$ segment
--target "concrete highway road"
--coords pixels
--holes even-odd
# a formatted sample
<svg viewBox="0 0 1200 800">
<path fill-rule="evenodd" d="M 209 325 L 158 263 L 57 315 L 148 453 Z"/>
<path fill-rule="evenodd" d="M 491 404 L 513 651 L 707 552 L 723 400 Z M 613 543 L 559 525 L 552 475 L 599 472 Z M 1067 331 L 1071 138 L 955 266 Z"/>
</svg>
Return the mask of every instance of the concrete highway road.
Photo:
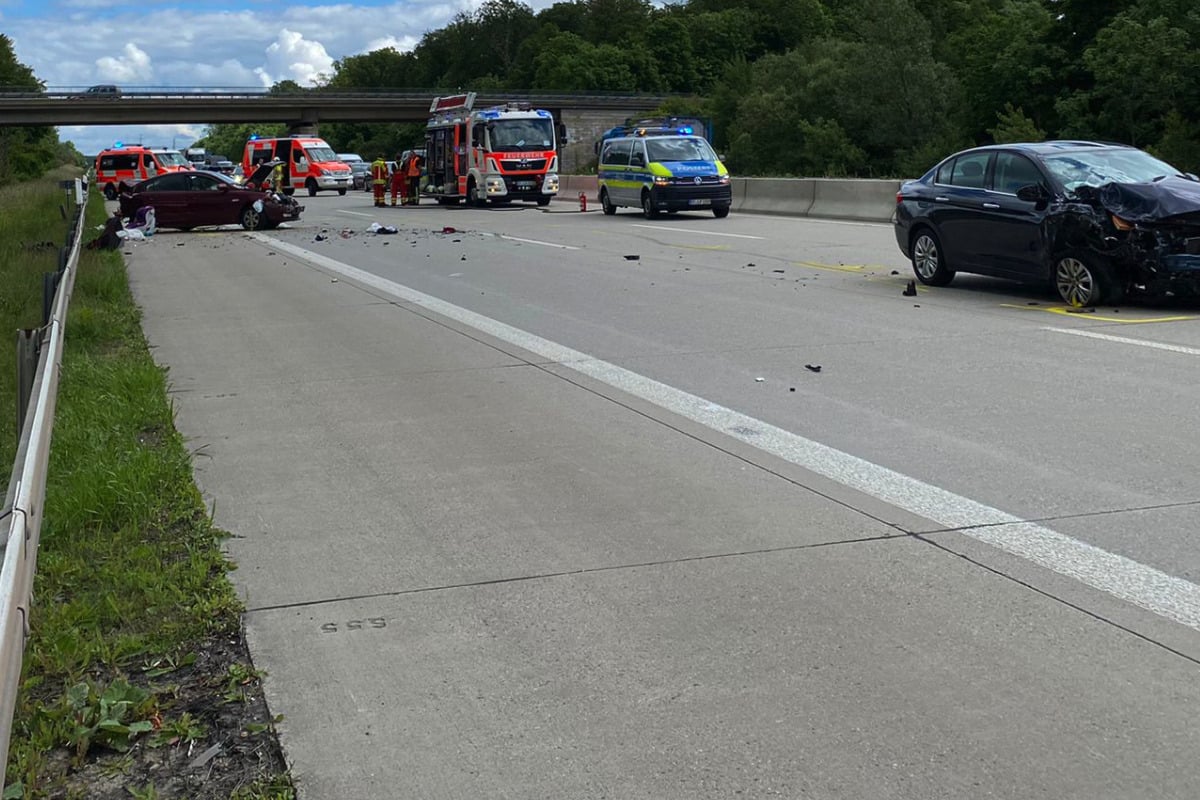
<svg viewBox="0 0 1200 800">
<path fill-rule="evenodd" d="M 912 274 L 887 225 L 737 215 L 606 216 L 557 201 L 550 209 L 372 208 L 368 194 L 306 198 L 302 222 L 271 232 L 159 233 L 128 256 L 153 352 L 169 369 L 181 429 L 196 450 L 197 479 L 231 541 L 251 644 L 304 798 L 1106 798 L 1195 797 L 1200 780 L 1200 611 L 1195 370 L 1200 358 L 1200 307 L 1133 305 L 1072 314 L 1050 291 L 961 274 L 951 287 L 903 294 Z M 368 234 L 371 222 L 399 227 L 397 235 Z"/>
</svg>

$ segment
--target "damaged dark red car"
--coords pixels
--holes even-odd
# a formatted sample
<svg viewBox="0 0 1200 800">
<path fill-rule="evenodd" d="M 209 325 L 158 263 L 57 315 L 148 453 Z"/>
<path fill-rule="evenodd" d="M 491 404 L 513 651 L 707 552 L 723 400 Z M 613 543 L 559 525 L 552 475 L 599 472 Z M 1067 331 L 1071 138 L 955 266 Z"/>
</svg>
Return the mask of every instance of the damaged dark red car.
<svg viewBox="0 0 1200 800">
<path fill-rule="evenodd" d="M 893 220 L 898 246 L 912 262 L 917 279 L 930 286 L 946 286 L 959 271 L 1053 286 L 1064 302 L 1077 307 L 1119 303 L 1129 295 L 1200 298 L 1200 180 L 1132 146 L 1082 141 L 1052 141 L 973 148 L 951 155 L 919 179 L 902 183 Z"/>
<path fill-rule="evenodd" d="M 139 209 L 146 206 L 154 207 L 156 226 L 187 231 L 197 227 L 239 224 L 246 230 L 261 230 L 273 228 L 284 222 L 298 220 L 304 207 L 290 197 L 262 188 L 275 165 L 283 162 L 275 161 L 262 164 L 244 184 L 225 174 L 202 170 L 167 173 L 143 181 L 130 188 L 122 187 L 119 199 L 121 216 L 133 218 Z"/>
</svg>

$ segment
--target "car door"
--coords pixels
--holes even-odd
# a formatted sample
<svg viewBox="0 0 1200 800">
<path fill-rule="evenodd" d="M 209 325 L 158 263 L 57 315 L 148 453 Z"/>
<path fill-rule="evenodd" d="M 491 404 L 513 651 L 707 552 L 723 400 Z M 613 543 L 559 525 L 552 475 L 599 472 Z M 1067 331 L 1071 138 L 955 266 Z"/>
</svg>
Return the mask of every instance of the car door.
<svg viewBox="0 0 1200 800">
<path fill-rule="evenodd" d="M 194 226 L 233 224 L 239 222 L 240 210 L 240 193 L 230 191 L 224 181 L 210 174 L 195 172 L 187 175 L 188 188 L 184 193 L 184 212 Z"/>
<path fill-rule="evenodd" d="M 987 267 L 981 261 L 981 255 L 976 241 L 981 223 L 988 171 L 994 154 L 990 151 L 974 151 L 962 154 L 939 169 L 934 182 L 932 199 L 927 201 L 926 214 L 937 230 L 946 262 L 952 269 L 970 272 L 987 271 Z"/>
<path fill-rule="evenodd" d="M 154 206 L 157 226 L 176 228 L 189 225 L 185 207 L 186 173 L 169 173 L 148 181 L 140 194 L 141 206 Z"/>
<path fill-rule="evenodd" d="M 989 270 L 1003 276 L 1027 280 L 1042 277 L 1046 274 L 1044 223 L 1045 217 L 1045 204 L 1022 200 L 1017 197 L 1017 191 L 1024 186 L 1034 185 L 1049 186 L 1048 181 L 1034 162 L 1019 152 L 1001 151 L 996 153 L 989 190 L 983 200 L 981 217 L 975 228 L 979 257 Z"/>
</svg>

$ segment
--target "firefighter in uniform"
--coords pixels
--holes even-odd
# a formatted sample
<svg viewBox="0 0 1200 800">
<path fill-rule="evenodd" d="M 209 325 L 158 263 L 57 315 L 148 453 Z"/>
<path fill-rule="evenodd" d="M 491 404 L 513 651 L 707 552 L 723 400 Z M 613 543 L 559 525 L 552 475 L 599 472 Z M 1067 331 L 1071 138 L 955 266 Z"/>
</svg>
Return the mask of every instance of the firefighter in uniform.
<svg viewBox="0 0 1200 800">
<path fill-rule="evenodd" d="M 385 188 L 388 181 L 388 169 L 386 161 L 381 154 L 371 165 L 371 169 L 374 203 L 374 207 L 385 207 Z"/>
<path fill-rule="evenodd" d="M 420 182 L 422 167 L 422 160 L 419 154 L 414 150 L 411 154 L 405 169 L 408 193 L 407 204 L 415 205 L 419 205 Z"/>
<path fill-rule="evenodd" d="M 407 204 L 405 189 L 407 185 L 404 168 L 404 163 L 401 159 L 401 155 L 397 154 L 390 177 L 390 203 L 393 208 L 397 205 L 397 194 L 400 197 L 401 205 Z"/>
</svg>

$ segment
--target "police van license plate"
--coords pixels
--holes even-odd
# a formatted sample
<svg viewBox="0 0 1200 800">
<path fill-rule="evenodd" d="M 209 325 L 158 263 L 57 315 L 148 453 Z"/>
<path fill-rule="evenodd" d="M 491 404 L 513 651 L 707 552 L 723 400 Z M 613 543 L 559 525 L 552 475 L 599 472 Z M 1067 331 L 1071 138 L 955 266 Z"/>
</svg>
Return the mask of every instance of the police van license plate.
<svg viewBox="0 0 1200 800">
<path fill-rule="evenodd" d="M 707 206 L 712 202 L 708 199 L 689 199 L 689 206 Z"/>
</svg>

